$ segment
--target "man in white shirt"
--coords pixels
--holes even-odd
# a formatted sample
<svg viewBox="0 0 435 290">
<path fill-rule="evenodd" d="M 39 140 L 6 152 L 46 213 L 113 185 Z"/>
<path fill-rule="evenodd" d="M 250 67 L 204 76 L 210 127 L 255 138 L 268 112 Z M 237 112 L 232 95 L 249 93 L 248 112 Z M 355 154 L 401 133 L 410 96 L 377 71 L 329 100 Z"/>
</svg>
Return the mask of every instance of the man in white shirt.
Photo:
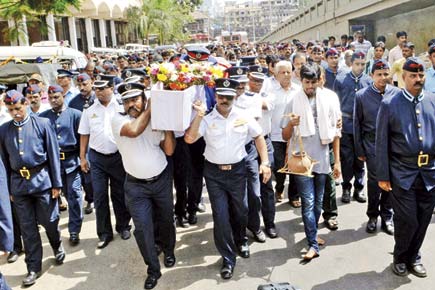
<svg viewBox="0 0 435 290">
<path fill-rule="evenodd" d="M 260 125 L 252 118 L 233 106 L 233 101 L 236 94 L 237 81 L 230 79 L 217 79 L 216 84 L 216 106 L 211 113 L 205 116 L 205 106 L 198 103 L 194 104 L 194 109 L 198 112 L 185 135 L 186 144 L 193 143 L 202 135 L 206 144 L 204 155 L 206 160 L 204 170 L 204 174 L 212 208 L 214 225 L 214 239 L 216 247 L 223 259 L 223 263 L 220 273 L 223 280 L 232 278 L 236 260 L 236 248 L 243 254 L 248 253 L 245 257 L 249 257 L 249 248 L 246 235 L 246 229 L 248 221 L 248 210 L 246 186 L 246 166 L 245 159 L 247 155 L 245 145 L 247 138 L 254 138 L 261 161 L 259 172 L 264 175 L 262 182 L 267 182 L 270 177 L 270 166 L 265 143 Z"/>
<path fill-rule="evenodd" d="M 356 40 L 350 44 L 353 45 L 355 49 L 355 51 L 363 51 L 366 56 L 369 50 L 372 46 L 371 42 L 365 39 L 364 35 L 362 31 L 357 31 L 355 35 Z"/>
<path fill-rule="evenodd" d="M 408 42 L 407 41 L 407 33 L 404 31 L 400 31 L 396 33 L 396 39 L 397 45 L 389 51 L 388 60 L 390 67 L 392 67 L 394 63 L 403 57 L 402 50 L 403 45 Z M 393 80 L 395 83 L 396 86 L 397 84 L 397 76 L 395 75 L 393 76 Z"/>
<path fill-rule="evenodd" d="M 286 175 L 277 171 L 283 167 L 285 162 L 287 142 L 283 140 L 281 130 L 280 124 L 286 106 L 293 97 L 295 92 L 299 90 L 300 86 L 293 84 L 291 80 L 292 70 L 292 63 L 285 61 L 280 61 L 275 66 L 274 71 L 274 76 L 276 80 L 270 88 L 261 91 L 275 95 L 275 104 L 274 108 L 271 112 L 272 116 L 271 121 L 271 131 L 270 136 L 274 150 L 274 165 L 273 172 L 276 178 L 275 193 L 277 202 L 281 202 L 284 197 L 284 186 Z M 290 202 L 293 207 L 299 207 L 301 206 L 294 181 L 292 182 L 293 177 L 291 174 L 288 192 Z"/>
<path fill-rule="evenodd" d="M 112 130 L 115 141 L 119 149 L 126 172 L 125 189 L 125 197 L 126 203 L 135 225 L 134 235 L 143 258 L 148 267 L 147 271 L 148 275 L 144 285 L 144 289 L 153 289 L 161 275 L 158 254 L 155 248 L 154 228 L 156 224 L 164 254 L 164 266 L 173 267 L 176 261 L 174 253 L 175 243 L 174 211 L 172 187 L 172 178 L 166 157 L 173 154 L 176 144 L 175 138 L 172 131 L 158 131 L 152 130 L 149 124 L 150 114 L 150 106 L 146 106 L 146 98 L 144 92 L 145 86 L 138 83 L 129 83 L 121 85 L 118 89 L 126 113 L 117 113 L 112 120 Z"/>
<path fill-rule="evenodd" d="M 97 233 L 100 240 L 97 247 L 101 249 L 106 247 L 113 239 L 113 232 L 110 212 L 109 201 L 108 184 L 110 179 L 110 193 L 116 220 L 116 230 L 124 240 L 129 239 L 131 226 L 129 224 L 131 217 L 125 205 L 123 185 L 125 177 L 125 171 L 123 167 L 122 160 L 113 136 L 111 128 L 111 121 L 114 115 L 123 110 L 122 106 L 117 102 L 113 93 L 114 88 L 113 83 L 114 76 L 103 75 L 105 76 L 97 76 L 97 80 L 94 83 L 96 94 L 95 102 L 87 109 L 83 111 L 78 131 L 80 135 L 80 154 L 81 170 L 85 172 L 89 172 L 89 164 L 86 158 L 87 149 L 89 145 L 89 160 L 92 166 L 91 176 L 94 193 L 94 204 L 96 212 L 96 217 Z"/>
</svg>

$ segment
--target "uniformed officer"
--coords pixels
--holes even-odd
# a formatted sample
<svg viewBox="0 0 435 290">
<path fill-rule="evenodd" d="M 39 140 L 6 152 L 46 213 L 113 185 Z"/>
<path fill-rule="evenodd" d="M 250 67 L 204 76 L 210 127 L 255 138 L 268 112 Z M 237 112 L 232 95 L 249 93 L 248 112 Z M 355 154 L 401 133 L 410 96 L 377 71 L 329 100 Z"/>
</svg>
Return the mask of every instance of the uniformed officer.
<svg viewBox="0 0 435 290">
<path fill-rule="evenodd" d="M 132 82 L 136 82 L 140 83 L 144 85 L 146 90 L 150 90 L 151 82 L 150 76 L 147 73 L 144 69 L 127 69 L 122 72 L 121 78 L 127 83 Z"/>
<path fill-rule="evenodd" d="M 408 275 L 408 270 L 413 274 L 419 277 L 427 277 L 427 272 L 421 261 L 420 250 L 435 207 L 435 140 L 434 136 L 435 120 L 435 94 L 423 91 L 425 77 L 424 70 L 424 64 L 420 59 L 412 57 L 407 59 L 403 67 L 403 77 L 405 88 L 390 98 L 383 100 L 379 110 L 376 126 L 376 151 L 377 169 L 376 173 L 379 187 L 386 191 L 392 191 L 391 198 L 394 215 L 395 238 L 394 257 L 392 268 L 393 272 L 400 276 Z"/>
<path fill-rule="evenodd" d="M 357 91 L 370 85 L 371 81 L 370 77 L 364 74 L 365 62 L 365 53 L 358 51 L 352 55 L 352 67 L 351 71 L 338 75 L 334 84 L 333 89 L 339 97 L 343 120 L 342 136 L 340 142 L 340 152 L 342 164 L 343 180 L 342 187 L 343 191 L 342 196 L 342 202 L 346 203 L 350 202 L 351 181 L 354 177 L 354 190 L 353 197 L 359 202 L 366 202 L 366 198 L 363 191 L 364 183 L 364 162 L 358 159 L 355 152 L 353 137 L 353 114 L 355 95 Z"/>
<path fill-rule="evenodd" d="M 336 78 L 338 74 L 343 72 L 343 71 L 339 66 L 339 61 L 340 55 L 339 51 L 335 48 L 329 48 L 326 52 L 326 58 L 327 66 L 325 69 L 325 82 L 324 86 L 329 89 L 333 90 L 333 86 Z"/>
<path fill-rule="evenodd" d="M 94 201 L 96 212 L 97 230 L 97 234 L 99 238 L 98 248 L 105 248 L 113 239 L 113 231 L 110 216 L 108 184 L 110 179 L 110 195 L 112 202 L 116 220 L 116 231 L 120 234 L 121 238 L 125 240 L 130 238 L 130 227 L 129 222 L 131 217 L 125 205 L 123 185 L 125 177 L 125 171 L 122 164 L 121 156 L 114 140 L 110 126 L 113 116 L 123 109 L 115 98 L 113 92 L 113 76 L 103 75 L 99 75 L 94 83 L 96 94 L 96 98 L 93 105 L 83 111 L 78 131 L 80 135 L 80 154 L 81 170 L 85 172 L 89 172 L 89 164 L 86 158 L 89 145 L 89 160 L 92 167 L 91 175 L 94 192 Z"/>
<path fill-rule="evenodd" d="M 1 158 L 0 159 L 0 251 L 10 252 L 14 249 L 13 228 L 12 216 L 10 203 L 9 198 L 8 183 L 5 168 Z M 11 290 L 7 284 L 0 271 L 0 290 Z"/>
<path fill-rule="evenodd" d="M 39 116 L 49 119 L 56 133 L 59 146 L 59 151 L 61 163 L 61 173 L 63 188 L 63 192 L 66 196 L 68 203 L 69 216 L 68 229 L 70 236 L 69 240 L 72 245 L 76 245 L 80 242 L 79 233 L 80 233 L 83 219 L 82 204 L 83 204 L 82 197 L 80 171 L 80 162 L 79 153 L 80 149 L 78 129 L 81 116 L 81 112 L 75 109 L 66 107 L 63 96 L 63 89 L 57 85 L 53 85 L 48 87 L 49 101 L 52 109 L 44 112 Z"/>
<path fill-rule="evenodd" d="M 65 104 L 68 106 L 71 99 L 81 92 L 74 86 L 73 81 L 72 83 L 73 74 L 71 71 L 63 69 L 58 69 L 57 72 L 57 83 L 62 87 L 64 91 L 63 90 L 65 100 Z"/>
<path fill-rule="evenodd" d="M 65 258 L 65 253 L 60 239 L 58 202 L 57 201 L 62 185 L 60 173 L 60 163 L 57 139 L 55 133 L 50 125 L 49 120 L 28 114 L 28 102 L 22 94 L 15 90 L 7 91 L 5 103 L 13 119 L 0 127 L 0 153 L 6 168 L 8 179 L 10 183 L 10 190 L 17 212 L 25 249 L 25 261 L 27 265 L 28 274 L 23 281 L 24 286 L 33 285 L 40 274 L 42 261 L 42 244 L 38 229 L 38 223 L 44 227 L 55 256 L 56 264 L 62 264 Z"/>
<path fill-rule="evenodd" d="M 95 97 L 95 93 L 93 89 L 93 80 L 87 73 L 83 73 L 77 76 L 77 84 L 81 92 L 73 98 L 68 105 L 68 107 L 82 111 L 90 107 L 94 103 Z M 81 170 L 81 180 L 83 188 L 85 192 L 85 198 L 84 198 L 87 203 L 83 213 L 88 214 L 93 213 L 93 192 L 91 175 L 90 170 L 86 173 Z"/>
<path fill-rule="evenodd" d="M 228 279 L 232 277 L 236 259 L 236 246 L 242 251 L 249 249 L 246 236 L 246 228 L 248 220 L 248 209 L 246 189 L 246 166 L 244 158 L 247 154 L 244 147 L 247 137 L 255 138 L 256 146 L 259 152 L 261 160 L 260 171 L 263 175 L 263 182 L 267 182 L 270 177 L 270 166 L 268 158 L 266 145 L 259 124 L 251 117 L 246 115 L 238 109 L 233 107 L 233 100 L 236 94 L 237 81 L 229 79 L 217 79 L 216 84 L 216 106 L 211 113 L 204 117 L 205 113 L 205 106 L 197 103 L 193 105 L 197 115 L 185 135 L 185 142 L 194 143 L 200 136 L 204 136 L 206 146 L 204 154 L 206 160 L 204 174 L 212 208 L 214 225 L 214 238 L 216 247 L 223 258 L 223 264 L 220 272 L 223 279 Z M 235 221 L 232 228 L 231 221 Z M 234 243 L 240 241 L 238 245 Z"/>
<path fill-rule="evenodd" d="M 377 226 L 377 220 L 379 215 L 382 220 L 381 227 L 387 233 L 391 235 L 394 233 L 393 220 L 393 212 L 390 201 L 389 192 L 383 191 L 378 187 L 376 176 L 376 167 L 377 161 L 375 153 L 376 121 L 380 104 L 383 100 L 391 97 L 401 91 L 397 88 L 387 84 L 389 75 L 389 65 L 387 61 L 382 59 L 374 61 L 371 71 L 373 80 L 373 84 L 358 91 L 355 96 L 354 119 L 354 133 L 355 151 L 360 161 L 366 162 L 368 173 L 367 189 L 368 195 L 368 200 L 367 215 L 369 219 L 365 230 L 369 233 L 375 233 Z"/>
<path fill-rule="evenodd" d="M 50 107 L 47 103 L 42 103 L 41 101 L 42 91 L 40 87 L 35 84 L 28 87 L 27 87 L 25 91 L 26 97 L 29 103 L 29 113 L 32 114 L 38 115 L 43 112 L 51 108 Z"/>
<path fill-rule="evenodd" d="M 119 90 L 124 106 L 125 113 L 115 115 L 112 121 L 113 136 L 120 151 L 125 169 L 127 173 L 124 186 L 126 203 L 135 224 L 135 238 L 144 260 L 148 267 L 147 271 L 148 276 L 145 282 L 145 289 L 153 289 L 161 275 L 158 255 L 155 248 L 154 225 L 156 224 L 164 254 L 164 266 L 169 267 L 174 266 L 176 261 L 174 253 L 176 236 L 173 220 L 174 205 L 173 207 L 172 177 L 165 154 L 169 156 L 173 154 L 176 145 L 174 136 L 172 131 L 154 131 L 149 124 L 150 114 L 150 106 L 146 106 L 146 98 L 144 92 L 145 87 L 141 84 L 135 83 L 129 83 L 120 85 Z"/>
</svg>

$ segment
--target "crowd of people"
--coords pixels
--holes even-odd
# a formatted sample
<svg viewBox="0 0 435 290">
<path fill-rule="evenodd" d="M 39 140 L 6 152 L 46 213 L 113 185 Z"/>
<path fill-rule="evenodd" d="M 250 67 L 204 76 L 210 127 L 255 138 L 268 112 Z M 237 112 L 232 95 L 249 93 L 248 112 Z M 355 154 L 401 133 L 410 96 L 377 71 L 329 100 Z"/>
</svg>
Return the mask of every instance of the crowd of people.
<svg viewBox="0 0 435 290">
<path fill-rule="evenodd" d="M 109 204 L 111 200 L 115 218 L 115 230 L 124 241 L 130 238 L 133 220 L 135 240 L 148 269 L 144 289 L 153 289 L 162 275 L 158 256 L 162 253 L 165 268 L 176 265 L 176 227 L 188 227 L 198 222 L 198 212 L 205 212 L 203 185 L 204 179 L 213 217 L 213 236 L 216 248 L 223 260 L 220 274 L 223 279 L 232 279 L 237 257 L 250 258 L 247 231 L 256 242 L 263 243 L 280 236 L 275 224 L 275 206 L 284 200 L 284 185 L 289 175 L 288 198 L 291 207 L 301 208 L 308 251 L 301 258 L 307 262 L 319 256 L 321 246 L 327 242 L 316 234 L 321 216 L 326 227 L 333 231 L 339 228 L 336 187 L 342 186 L 341 202 L 367 202 L 367 233 L 377 232 L 379 218 L 382 231 L 395 237 L 392 270 L 396 275 L 426 277 L 426 270 L 421 261 L 420 251 L 435 205 L 435 39 L 429 40 L 427 52 L 418 58 L 405 31 L 396 33 L 397 45 L 389 50 L 385 46 L 386 38 L 380 35 L 373 46 L 360 31 L 353 36 L 343 35 L 339 44 L 332 35 L 327 41 L 246 44 L 224 46 L 219 44 L 175 50 L 135 53 L 120 56 L 90 55 L 86 68 L 75 73 L 66 62 L 57 72 L 56 83 L 48 83 L 41 75 L 33 74 L 24 88 L 1 86 L 0 117 L 0 250 L 8 252 L 7 262 L 13 263 L 24 253 L 27 272 L 22 285 L 32 286 L 41 273 L 42 249 L 39 225 L 44 227 L 57 264 L 62 264 L 66 256 L 59 226 L 60 210 L 68 210 L 69 244 L 79 246 L 81 229 L 85 214 L 95 213 L 99 249 L 106 248 L 114 238 Z M 225 76 L 215 80 L 214 88 L 206 90 L 204 99 L 193 102 L 191 125 L 183 132 L 152 130 L 150 125 L 152 105 L 148 92 L 152 87 L 149 66 L 157 62 L 189 63 L 208 62 L 225 67 Z M 306 172 L 291 171 L 291 162 L 307 156 L 310 162 Z M 9 289 L 3 278 L 0 273 L 0 289 Z"/>
</svg>

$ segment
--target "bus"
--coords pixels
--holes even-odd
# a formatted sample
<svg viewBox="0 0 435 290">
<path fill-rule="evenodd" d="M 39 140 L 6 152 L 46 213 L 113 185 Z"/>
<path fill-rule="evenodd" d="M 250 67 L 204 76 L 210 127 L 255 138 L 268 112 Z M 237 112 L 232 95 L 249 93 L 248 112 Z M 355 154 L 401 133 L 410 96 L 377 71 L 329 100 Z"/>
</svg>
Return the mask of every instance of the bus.
<svg viewBox="0 0 435 290">
<path fill-rule="evenodd" d="M 224 45 L 239 45 L 242 43 L 248 43 L 248 36 L 246 31 L 236 31 L 232 32 L 226 31 L 222 31 L 220 42 Z"/>
</svg>

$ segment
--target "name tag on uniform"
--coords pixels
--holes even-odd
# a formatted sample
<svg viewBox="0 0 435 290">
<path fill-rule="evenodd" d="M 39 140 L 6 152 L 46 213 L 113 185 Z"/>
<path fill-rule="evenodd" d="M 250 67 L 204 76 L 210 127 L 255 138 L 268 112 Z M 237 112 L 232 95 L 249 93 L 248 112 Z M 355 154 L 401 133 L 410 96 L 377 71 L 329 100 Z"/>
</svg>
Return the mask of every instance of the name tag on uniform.
<svg viewBox="0 0 435 290">
<path fill-rule="evenodd" d="M 236 127 L 242 126 L 248 123 L 248 121 L 244 119 L 237 119 L 236 121 L 235 119 L 234 125 L 233 123 L 234 127 Z"/>
</svg>

